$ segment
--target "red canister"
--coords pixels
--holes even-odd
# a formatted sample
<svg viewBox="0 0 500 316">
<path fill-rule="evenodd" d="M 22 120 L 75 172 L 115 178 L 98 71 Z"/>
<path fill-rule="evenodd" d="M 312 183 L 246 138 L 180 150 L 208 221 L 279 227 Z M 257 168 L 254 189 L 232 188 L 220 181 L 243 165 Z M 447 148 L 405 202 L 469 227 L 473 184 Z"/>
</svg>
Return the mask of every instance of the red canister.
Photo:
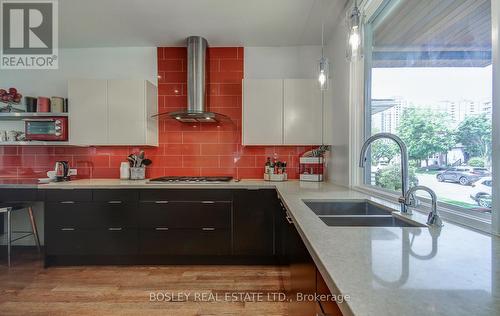
<svg viewBox="0 0 500 316">
<path fill-rule="evenodd" d="M 50 112 L 50 99 L 46 97 L 38 97 L 37 104 L 37 111 L 40 112 Z"/>
</svg>

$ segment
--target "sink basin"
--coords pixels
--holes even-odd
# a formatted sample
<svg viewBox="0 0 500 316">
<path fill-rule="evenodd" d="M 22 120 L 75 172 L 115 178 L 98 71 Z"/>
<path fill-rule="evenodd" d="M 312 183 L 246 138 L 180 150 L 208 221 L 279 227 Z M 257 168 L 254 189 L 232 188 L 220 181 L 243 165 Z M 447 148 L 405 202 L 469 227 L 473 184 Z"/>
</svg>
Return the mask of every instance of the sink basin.
<svg viewBox="0 0 500 316">
<path fill-rule="evenodd" d="M 355 217 L 343 216 L 338 217 L 319 217 L 327 226 L 348 226 L 371 227 L 425 227 L 424 225 L 414 224 L 404 221 L 392 216 L 361 216 Z"/>
<path fill-rule="evenodd" d="M 427 227 L 424 225 L 407 222 L 393 216 L 392 215 L 393 210 L 367 201 L 341 201 L 337 202 L 316 200 L 304 200 L 304 202 L 326 225 L 331 226 L 386 227 Z"/>
<path fill-rule="evenodd" d="M 384 208 L 375 204 L 365 201 L 331 202 L 329 201 L 307 200 L 303 202 L 318 216 L 339 215 L 390 215 L 392 211 L 391 209 Z"/>
</svg>

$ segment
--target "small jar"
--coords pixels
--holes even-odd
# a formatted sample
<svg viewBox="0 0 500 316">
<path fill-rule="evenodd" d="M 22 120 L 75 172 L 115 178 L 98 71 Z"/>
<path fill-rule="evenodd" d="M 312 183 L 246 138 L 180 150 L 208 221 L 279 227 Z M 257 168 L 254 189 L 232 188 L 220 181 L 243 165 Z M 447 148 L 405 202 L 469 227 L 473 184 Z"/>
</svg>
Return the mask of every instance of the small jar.
<svg viewBox="0 0 500 316">
<path fill-rule="evenodd" d="M 120 166 L 120 179 L 122 180 L 126 180 L 130 179 L 130 166 L 128 162 L 122 162 Z"/>
</svg>

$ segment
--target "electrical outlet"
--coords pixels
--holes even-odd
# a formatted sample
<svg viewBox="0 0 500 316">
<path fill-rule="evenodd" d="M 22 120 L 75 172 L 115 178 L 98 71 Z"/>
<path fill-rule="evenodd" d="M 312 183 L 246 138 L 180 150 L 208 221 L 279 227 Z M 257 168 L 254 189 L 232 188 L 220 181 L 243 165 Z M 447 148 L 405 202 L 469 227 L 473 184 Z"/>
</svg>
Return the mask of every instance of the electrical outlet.
<svg viewBox="0 0 500 316">
<path fill-rule="evenodd" d="M 77 169 L 70 169 L 69 171 L 69 175 L 72 176 L 76 176 L 77 174 Z"/>
</svg>

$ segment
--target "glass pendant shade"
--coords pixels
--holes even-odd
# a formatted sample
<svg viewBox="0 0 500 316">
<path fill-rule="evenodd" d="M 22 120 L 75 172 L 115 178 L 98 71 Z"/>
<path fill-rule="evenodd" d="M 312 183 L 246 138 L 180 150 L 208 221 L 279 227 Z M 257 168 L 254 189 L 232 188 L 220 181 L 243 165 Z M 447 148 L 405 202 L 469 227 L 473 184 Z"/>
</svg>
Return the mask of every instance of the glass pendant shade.
<svg viewBox="0 0 500 316">
<path fill-rule="evenodd" d="M 329 61 L 327 58 L 323 57 L 319 60 L 318 67 L 318 82 L 320 90 L 324 91 L 328 89 L 329 79 Z"/>
<path fill-rule="evenodd" d="M 362 28 L 361 13 L 356 4 L 352 11 L 348 13 L 347 20 L 347 45 L 346 56 L 349 61 L 355 60 L 361 58 L 363 54 L 363 39 Z"/>
</svg>

